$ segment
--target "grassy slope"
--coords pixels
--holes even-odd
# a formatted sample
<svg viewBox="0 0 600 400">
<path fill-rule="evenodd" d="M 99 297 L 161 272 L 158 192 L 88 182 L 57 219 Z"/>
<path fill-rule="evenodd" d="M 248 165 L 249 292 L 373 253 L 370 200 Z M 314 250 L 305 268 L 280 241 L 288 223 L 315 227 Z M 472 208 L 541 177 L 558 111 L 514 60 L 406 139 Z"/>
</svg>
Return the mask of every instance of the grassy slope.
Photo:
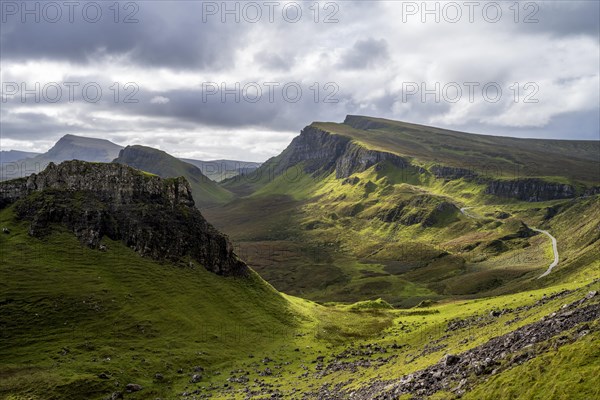
<svg viewBox="0 0 600 400">
<path fill-rule="evenodd" d="M 461 180 L 446 182 L 417 175 L 405 176 L 388 166 L 377 170 L 373 168 L 352 177 L 358 179 L 358 184 L 350 185 L 332 176 L 325 177 L 301 176 L 291 181 L 278 177 L 249 196 L 235 201 L 224 208 L 208 210 L 207 216 L 216 226 L 231 236 L 243 258 L 279 290 L 319 301 L 357 301 L 362 299 L 382 297 L 396 305 L 411 306 L 426 298 L 436 299 L 449 296 L 482 295 L 519 290 L 537 284 L 535 279 L 553 259 L 549 243 L 543 236 L 503 241 L 500 251 L 492 247 L 494 241 L 517 231 L 521 220 L 532 226 L 550 229 L 558 238 L 562 261 L 560 265 L 585 266 L 585 261 L 575 262 L 577 257 L 594 257 L 593 247 L 578 243 L 563 249 L 565 242 L 593 229 L 593 218 L 577 219 L 586 227 L 575 226 L 567 232 L 561 232 L 575 219 L 576 211 L 555 221 L 544 222 L 543 217 L 549 208 L 572 204 L 595 215 L 600 212 L 594 207 L 599 197 L 584 199 L 536 203 L 506 202 L 485 205 L 495 199 L 483 195 L 477 184 Z M 439 215 L 439 222 L 426 228 L 419 224 L 408 226 L 380 221 L 379 215 L 400 202 L 424 195 L 460 206 L 482 204 L 471 211 L 483 214 L 478 220 L 461 215 L 457 210 Z M 512 216 L 504 220 L 496 219 L 494 212 L 508 212 Z M 425 212 L 432 212 L 433 203 L 423 205 Z M 451 255 L 435 261 L 444 251 Z"/>
<path fill-rule="evenodd" d="M 373 324 L 376 333 L 391 321 L 390 317 L 336 318 L 325 308 L 310 302 L 281 295 L 254 273 L 249 279 L 222 278 L 201 269 L 184 269 L 142 258 L 119 242 L 107 242 L 108 251 L 102 252 L 83 247 L 72 234 L 59 227 L 47 239 L 39 240 L 28 236 L 26 223 L 15 220 L 12 208 L 0 211 L 0 226 L 9 228 L 12 233 L 0 235 L 0 325 L 1 329 L 0 354 L 0 398 L 26 399 L 102 398 L 132 382 L 144 385 L 144 391 L 127 398 L 170 398 L 190 387 L 207 386 L 216 381 L 221 388 L 231 367 L 255 353 L 257 362 L 266 355 L 286 354 L 299 358 L 302 354 L 293 350 L 299 347 L 323 349 L 328 342 L 313 341 L 324 325 L 343 336 L 360 337 L 370 334 L 369 325 Z M 201 366 L 203 379 L 196 385 L 189 382 L 195 366 Z M 106 381 L 96 376 L 102 372 L 112 377 Z M 164 380 L 153 379 L 156 373 L 164 374 Z"/>
<path fill-rule="evenodd" d="M 490 175 L 496 178 L 545 177 L 566 177 L 574 181 L 580 181 L 596 185 L 600 184 L 598 169 L 600 146 L 600 141 L 555 140 L 543 139 L 525 139 L 473 134 L 377 118 L 358 116 L 348 116 L 344 124 L 318 122 L 313 125 L 326 131 L 350 137 L 369 148 L 390 152 L 411 157 L 422 163 L 435 163 L 471 169 L 484 175 Z"/>
<path fill-rule="evenodd" d="M 115 162 L 123 163 L 131 166 L 160 176 L 166 178 L 184 176 L 188 181 L 192 189 L 192 193 L 196 203 L 201 208 L 225 203 L 233 198 L 233 194 L 221 187 L 202 173 L 199 168 L 193 165 L 182 161 L 162 151 L 148 147 L 136 145 L 137 146 L 128 146 L 121 155 Z"/>
<path fill-rule="evenodd" d="M 496 241 L 517 231 L 521 220 L 540 228 L 548 209 L 571 201 L 527 203 L 484 194 L 485 184 L 473 180 L 459 179 L 449 180 L 437 179 L 427 172 L 419 173 L 414 169 L 402 169 L 383 163 L 343 180 L 332 176 L 302 174 L 302 163 L 289 167 L 290 173 L 273 176 L 272 172 L 291 149 L 287 148 L 283 153 L 264 164 L 257 174 L 224 182 L 225 186 L 242 197 L 222 208 L 207 210 L 208 219 L 232 238 L 240 252 L 259 273 L 279 290 L 319 301 L 354 301 L 381 296 L 396 305 L 411 306 L 426 298 L 481 295 L 511 291 L 530 285 L 553 257 L 544 237 Z M 498 170 L 494 178 L 506 179 L 533 176 L 560 182 L 592 182 L 599 178 L 593 171 L 597 166 L 598 142 L 532 140 L 476 135 L 366 117 L 348 117 L 346 124 L 316 123 L 312 125 L 333 134 L 347 136 L 367 148 L 395 153 L 412 159 L 412 163 L 426 167 L 437 164 L 467 168 L 486 175 Z M 426 225 L 381 221 L 383 216 L 404 201 L 414 210 L 404 217 L 405 222 L 434 214 L 437 223 Z M 483 218 L 476 220 L 453 210 L 436 213 L 435 208 L 441 202 L 476 208 Z M 592 254 L 588 250 L 572 247 L 561 252 L 571 262 L 569 252 Z M 512 216 L 506 220 L 496 218 L 497 212 L 508 212 Z M 558 241 L 564 243 L 570 235 L 563 235 Z M 451 255 L 436 260 L 444 251 Z M 551 220 L 546 227 L 553 229 Z"/>
<path fill-rule="evenodd" d="M 12 233 L 0 235 L 0 322 L 2 339 L 0 343 L 0 398 L 25 399 L 102 398 L 131 382 L 142 384 L 144 389 L 125 398 L 178 398 L 180 393 L 195 390 L 218 399 L 245 398 L 244 386 L 256 391 L 255 381 L 279 391 L 289 398 L 298 398 L 325 385 L 338 383 L 350 388 L 368 384 L 374 380 L 399 377 L 437 362 L 448 352 L 458 353 L 531 322 L 558 309 L 563 304 L 579 299 L 589 290 L 598 289 L 600 282 L 583 288 L 599 276 L 600 260 L 595 261 L 543 282 L 552 286 L 506 295 L 471 300 L 451 301 L 411 310 L 388 309 L 383 302 L 323 306 L 294 297 L 279 294 L 255 275 L 248 281 L 218 277 L 202 269 L 183 269 L 142 258 L 119 243 L 108 243 L 108 252 L 91 250 L 81 246 L 72 234 L 60 229 L 43 241 L 27 236 L 27 224 L 14 220 L 11 208 L 0 211 L 0 226 L 9 227 Z M 592 350 L 599 340 L 597 328 L 580 341 L 501 373 L 475 387 L 469 398 L 505 398 L 527 384 L 527 395 L 532 398 L 581 398 L 598 394 L 594 379 L 598 358 Z M 316 360 L 321 355 L 325 366 L 334 359 L 330 356 L 366 345 L 378 345 L 388 348 L 386 354 L 352 355 L 346 361 L 371 360 L 372 367 L 359 367 L 356 372 L 342 370 L 325 375 L 320 374 Z M 490 310 L 531 305 L 544 297 L 565 289 L 576 291 L 527 310 L 510 312 L 498 318 L 488 318 Z M 445 329 L 449 319 L 482 317 L 485 325 L 460 329 L 448 334 Z M 200 383 L 189 383 L 196 365 L 204 368 Z M 229 377 L 248 376 L 249 384 L 230 382 Z M 392 360 L 377 367 L 377 357 L 395 356 Z M 589 206 L 568 212 L 596 212 Z M 273 375 L 262 374 L 268 366 L 274 371 Z M 98 379 L 100 373 L 109 374 L 109 380 Z M 163 380 L 154 379 L 156 372 L 165 375 Z M 269 393 L 252 398 L 269 398 Z M 391 344 L 399 344 L 401 348 L 391 349 Z M 273 360 L 263 364 L 264 356 Z"/>
</svg>

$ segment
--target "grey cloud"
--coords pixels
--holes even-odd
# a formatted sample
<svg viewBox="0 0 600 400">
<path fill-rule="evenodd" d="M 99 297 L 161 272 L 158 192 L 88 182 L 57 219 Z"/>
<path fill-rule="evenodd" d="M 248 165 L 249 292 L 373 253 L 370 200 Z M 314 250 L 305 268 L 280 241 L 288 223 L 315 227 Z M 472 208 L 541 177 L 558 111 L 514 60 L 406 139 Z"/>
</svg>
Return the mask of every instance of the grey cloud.
<svg viewBox="0 0 600 400">
<path fill-rule="evenodd" d="M 265 51 L 257 53 L 254 57 L 254 61 L 264 67 L 271 70 L 276 70 L 287 71 L 293 66 L 295 61 L 293 56 L 289 54 L 283 55 L 271 52 Z"/>
<path fill-rule="evenodd" d="M 206 135 L 207 150 L 214 149 L 222 158 L 231 138 L 219 138 L 224 144 L 217 144 L 209 136 L 212 128 L 236 130 L 238 135 L 246 135 L 243 129 L 255 128 L 273 132 L 296 132 L 314 120 L 341 121 L 346 114 L 367 114 L 425 124 L 448 111 L 448 103 L 411 101 L 409 105 L 402 106 L 401 94 L 380 86 L 373 90 L 387 89 L 383 94 L 366 100 L 356 93 L 371 81 L 350 81 L 346 76 L 374 76 L 381 70 L 376 68 L 384 64 L 388 70 L 386 83 L 406 72 L 402 68 L 392 69 L 398 53 L 420 64 L 424 60 L 432 65 L 428 77 L 424 71 L 408 71 L 410 79 L 423 80 L 435 79 L 437 74 L 459 82 L 474 81 L 510 81 L 522 58 L 498 53 L 497 61 L 485 59 L 486 52 L 512 36 L 552 38 L 580 35 L 598 38 L 599 2 L 539 2 L 538 24 L 513 23 L 511 14 L 506 14 L 502 23 L 494 26 L 484 23 L 455 26 L 442 32 L 456 32 L 456 36 L 439 37 L 436 23 L 419 30 L 405 42 L 406 26 L 381 24 L 385 2 L 339 2 L 339 24 L 315 24 L 307 7 L 313 3 L 303 3 L 305 18 L 299 24 L 279 23 L 271 24 L 221 23 L 218 17 L 202 23 L 200 2 L 139 2 L 138 24 L 115 24 L 110 13 L 97 24 L 86 23 L 79 18 L 75 23 L 55 23 L 23 24 L 13 19 L 1 26 L 2 66 L 49 59 L 69 61 L 74 70 L 65 77 L 65 81 L 86 82 L 97 81 L 106 89 L 113 83 L 97 68 L 95 77 L 80 76 L 77 69 L 82 63 L 92 68 L 100 58 L 144 72 L 166 67 L 174 71 L 201 71 L 198 80 L 232 70 L 244 76 L 225 76 L 227 80 L 253 81 L 239 66 L 238 54 L 247 55 L 264 69 L 278 72 L 280 82 L 306 80 L 303 99 L 295 104 L 279 98 L 272 104 L 265 97 L 255 104 L 242 100 L 237 104 L 230 95 L 224 103 L 218 94 L 203 102 L 202 90 L 191 82 L 186 90 L 149 91 L 141 86 L 135 104 L 115 103 L 108 90 L 98 104 L 68 103 L 64 97 L 58 104 L 21 104 L 16 98 L 2 105 L 2 137 L 18 140 L 56 139 L 66 133 L 106 136 L 126 145 L 131 139 L 143 144 L 159 144 L 167 150 L 180 148 L 187 133 L 201 131 Z M 479 117 L 446 128 L 476 132 L 519 136 L 599 139 L 599 112 L 574 112 L 555 115 L 544 128 L 513 128 L 493 126 L 479 121 L 502 110 L 490 105 Z M 337 79 L 346 80 L 348 87 L 340 87 L 339 103 L 332 104 L 314 101 L 308 88 L 314 79 L 323 82 Z M 466 34 L 478 35 L 482 32 L 502 33 L 506 36 L 487 35 L 484 43 L 467 54 L 461 53 Z M 56 107 L 62 112 L 68 112 L 78 125 L 66 125 L 58 119 L 35 111 L 37 106 Z M 254 33 L 270 39 L 267 50 L 263 42 L 255 48 L 251 42 Z M 421 43 L 443 45 L 443 50 L 430 55 Z M 267 138 L 263 145 L 286 145 L 275 138 Z M 30 107 L 33 112 L 16 114 L 15 107 Z M 296 70 L 313 75 L 293 76 L 290 71 Z M 102 117 L 92 118 L 91 112 L 106 111 Z M 164 137 L 151 136 L 158 131 L 166 132 Z M 170 101 L 151 101 L 159 96 Z M 314 62 L 315 66 L 306 67 L 305 62 Z M 528 47 L 522 46 L 519 51 L 526 52 Z M 465 56 L 457 62 L 455 55 Z M 340 43 L 349 43 L 341 50 Z M 257 147 L 263 143 L 250 143 Z"/>
<path fill-rule="evenodd" d="M 97 23 L 91 23 L 84 20 L 80 11 L 75 12 L 74 22 L 70 22 L 65 8 L 61 19 L 55 23 L 48 22 L 42 18 L 38 24 L 31 17 L 23 24 L 18 16 L 6 15 L 6 22 L 2 24 L 1 44 L 3 60 L 25 61 L 32 59 L 46 59 L 66 61 L 82 64 L 91 64 L 103 58 L 126 57 L 130 63 L 146 66 L 164 66 L 182 69 L 217 67 L 224 68 L 232 65 L 231 52 L 244 43 L 244 32 L 251 26 L 247 24 L 223 23 L 217 18 L 209 18 L 203 23 L 201 2 L 174 3 L 145 1 L 136 3 L 140 9 L 134 16 L 140 22 L 134 23 L 114 23 L 114 13 L 108 8 L 113 2 L 99 2 L 102 6 L 102 17 Z M 119 17 L 121 21 L 132 10 L 122 11 Z M 19 4 L 25 2 L 13 2 Z"/>
<path fill-rule="evenodd" d="M 526 32 L 531 32 L 546 33 L 560 37 L 576 35 L 587 35 L 597 39 L 599 35 L 600 2 L 596 1 L 569 1 L 533 2 L 537 8 L 529 7 L 525 10 L 522 10 L 520 16 L 521 22 L 516 24 L 519 30 Z M 526 23 L 522 22 L 529 16 L 538 22 Z"/>
<path fill-rule="evenodd" d="M 88 131 L 90 131 L 80 126 L 73 126 L 62 123 L 55 118 L 41 113 L 32 112 L 12 114 L 7 118 L 7 114 L 3 112 L 2 129 L 2 138 L 25 141 L 46 140 L 50 138 L 58 138 L 69 133 L 75 134 Z"/>
<path fill-rule="evenodd" d="M 340 65 L 342 68 L 355 69 L 364 69 L 368 67 L 372 67 L 389 59 L 388 45 L 385 39 L 378 39 L 369 38 L 367 39 L 357 40 L 352 47 L 353 48 L 347 50 L 340 61 Z"/>
</svg>

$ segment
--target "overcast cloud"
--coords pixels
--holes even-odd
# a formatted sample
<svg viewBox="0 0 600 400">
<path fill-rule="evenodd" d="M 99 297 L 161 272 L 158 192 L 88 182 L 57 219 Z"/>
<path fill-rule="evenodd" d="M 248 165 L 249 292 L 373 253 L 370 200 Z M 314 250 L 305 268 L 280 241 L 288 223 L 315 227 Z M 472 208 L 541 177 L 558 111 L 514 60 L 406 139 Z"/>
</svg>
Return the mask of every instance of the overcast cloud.
<svg viewBox="0 0 600 400">
<path fill-rule="evenodd" d="M 313 2 L 280 2 L 271 12 L 264 2 L 226 2 L 230 14 L 221 15 L 222 2 L 164 1 L 120 2 L 118 15 L 112 2 L 79 2 L 72 12 L 61 2 L 35 10 L 35 3 L 2 1 L 0 42 L 2 96 L 0 148 L 44 151 L 66 133 L 110 139 L 120 144 L 143 144 L 158 147 L 178 156 L 205 159 L 227 158 L 261 161 L 279 153 L 302 128 L 314 121 L 342 121 L 347 114 L 363 114 L 486 134 L 567 139 L 600 139 L 600 79 L 599 3 L 595 1 L 557 1 L 521 3 L 518 13 L 512 2 L 480 2 L 471 12 L 465 2 L 426 2 L 429 10 L 439 14 L 423 14 L 422 2 L 320 2 L 317 15 Z M 40 84 L 39 102 L 31 92 L 22 99 L 22 88 L 34 90 Z"/>
</svg>

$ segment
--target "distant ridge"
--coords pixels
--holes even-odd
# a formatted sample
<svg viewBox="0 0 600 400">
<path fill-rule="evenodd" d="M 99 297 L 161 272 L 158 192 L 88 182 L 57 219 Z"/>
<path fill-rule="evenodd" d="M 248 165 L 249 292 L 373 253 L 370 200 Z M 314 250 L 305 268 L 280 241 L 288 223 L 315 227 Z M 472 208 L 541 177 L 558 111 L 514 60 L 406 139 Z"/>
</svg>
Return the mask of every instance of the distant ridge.
<svg viewBox="0 0 600 400">
<path fill-rule="evenodd" d="M 68 134 L 59 139 L 53 147 L 45 153 L 29 158 L 7 162 L 2 161 L 0 173 L 0 180 L 12 179 L 29 175 L 43 171 L 51 162 L 56 163 L 71 160 L 78 160 L 92 162 L 110 162 L 115 158 L 123 147 L 105 139 L 90 138 Z"/>
<path fill-rule="evenodd" d="M 0 163 L 6 163 L 29 158 L 39 155 L 40 153 L 20 151 L 16 150 L 11 150 L 7 151 L 3 150 L 0 153 Z"/>
<path fill-rule="evenodd" d="M 243 174 L 248 174 L 260 167 L 261 163 L 257 162 L 253 162 L 233 160 L 224 159 L 203 161 L 194 159 L 189 159 L 181 158 L 182 161 L 195 165 L 202 171 L 202 173 L 212 180 L 218 182 Z"/>
</svg>

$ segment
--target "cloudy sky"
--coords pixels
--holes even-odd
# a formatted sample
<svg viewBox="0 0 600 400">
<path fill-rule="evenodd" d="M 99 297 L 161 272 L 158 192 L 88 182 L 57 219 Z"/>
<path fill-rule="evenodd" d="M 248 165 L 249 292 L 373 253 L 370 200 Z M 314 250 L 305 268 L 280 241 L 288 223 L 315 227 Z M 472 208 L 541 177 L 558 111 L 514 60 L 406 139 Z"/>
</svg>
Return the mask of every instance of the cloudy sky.
<svg viewBox="0 0 600 400">
<path fill-rule="evenodd" d="M 362 114 L 479 133 L 528 137 L 600 140 L 600 89 L 599 1 L 495 2 L 426 2 L 383 1 L 293 2 L 238 2 L 164 1 L 110 2 L 26 2 L 1 0 L 1 149 L 44 151 L 66 133 L 106 138 L 120 144 L 144 144 L 160 148 L 178 156 L 205 159 L 225 158 L 261 161 L 279 153 L 302 128 L 314 121 L 343 121 L 346 114 Z"/>
</svg>

